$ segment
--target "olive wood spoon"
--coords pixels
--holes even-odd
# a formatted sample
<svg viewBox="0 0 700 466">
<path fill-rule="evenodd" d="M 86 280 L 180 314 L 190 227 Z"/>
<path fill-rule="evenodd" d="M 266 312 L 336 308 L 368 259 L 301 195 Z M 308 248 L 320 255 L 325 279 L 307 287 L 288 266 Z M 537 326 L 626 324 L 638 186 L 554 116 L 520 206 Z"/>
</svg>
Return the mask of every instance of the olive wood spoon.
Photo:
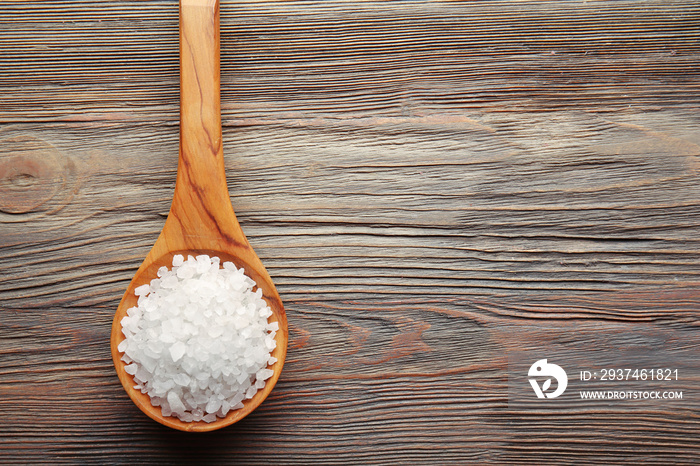
<svg viewBox="0 0 700 466">
<path fill-rule="evenodd" d="M 219 0 L 180 0 L 180 147 L 175 190 L 169 214 L 162 231 L 132 280 L 116 311 L 111 331 L 111 351 L 117 374 L 128 395 L 145 414 L 164 425 L 184 431 L 210 431 L 235 423 L 253 411 L 268 395 L 280 376 L 286 353 L 288 336 L 286 315 L 281 300 L 269 275 L 247 240 L 238 222 L 231 204 L 225 174 L 220 111 L 219 26 Z M 156 278 L 158 267 L 171 266 L 175 254 L 192 255 L 206 254 L 220 257 L 221 262 L 229 261 L 245 269 L 246 274 L 256 282 L 273 313 L 271 319 L 280 323 L 276 336 L 276 347 L 272 354 L 278 361 L 270 367 L 274 373 L 252 399 L 246 400 L 243 408 L 229 412 L 227 416 L 210 423 L 204 421 L 185 423 L 175 417 L 163 416 L 160 408 L 151 405 L 149 396 L 134 388 L 135 383 L 131 375 L 125 372 L 125 365 L 117 348 L 124 336 L 121 330 L 121 321 L 128 309 L 136 305 L 135 288 Z"/>
</svg>

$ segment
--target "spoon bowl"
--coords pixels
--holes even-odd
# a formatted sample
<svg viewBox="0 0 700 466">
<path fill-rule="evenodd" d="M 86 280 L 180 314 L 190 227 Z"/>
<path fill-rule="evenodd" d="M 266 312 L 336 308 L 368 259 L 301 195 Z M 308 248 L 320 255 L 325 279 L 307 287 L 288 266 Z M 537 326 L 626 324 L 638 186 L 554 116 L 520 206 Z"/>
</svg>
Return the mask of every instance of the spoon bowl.
<svg viewBox="0 0 700 466">
<path fill-rule="evenodd" d="M 219 0 L 180 0 L 180 148 L 176 185 L 170 211 L 162 231 L 129 285 L 116 311 L 111 331 L 111 351 L 117 375 L 130 398 L 145 414 L 163 425 L 183 431 L 211 431 L 234 423 L 246 416 L 265 400 L 280 376 L 286 353 L 288 336 L 286 316 L 282 302 L 268 273 L 246 238 L 237 220 L 230 201 L 225 175 L 221 129 L 219 86 Z M 198 256 L 204 254 L 232 262 L 256 282 L 272 312 L 271 321 L 277 321 L 280 327 L 275 336 L 276 346 L 271 355 L 278 360 L 269 367 L 274 373 L 253 397 L 243 402 L 245 407 L 228 412 L 227 416 L 210 423 L 202 421 L 184 422 L 175 417 L 162 415 L 161 408 L 152 405 L 149 396 L 134 388 L 135 383 L 132 376 L 126 372 L 118 346 L 124 339 L 121 322 L 127 311 L 137 303 L 135 289 L 157 277 L 157 270 L 163 266 L 170 268 L 175 254 Z"/>
</svg>

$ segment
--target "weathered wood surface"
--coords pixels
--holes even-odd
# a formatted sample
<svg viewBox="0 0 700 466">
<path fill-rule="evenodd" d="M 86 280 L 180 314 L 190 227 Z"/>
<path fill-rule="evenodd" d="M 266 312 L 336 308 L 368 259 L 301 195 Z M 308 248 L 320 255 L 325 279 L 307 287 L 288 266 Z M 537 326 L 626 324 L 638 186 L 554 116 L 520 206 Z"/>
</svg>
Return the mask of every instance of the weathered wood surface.
<svg viewBox="0 0 700 466">
<path fill-rule="evenodd" d="M 508 409 L 506 354 L 551 344 L 572 346 L 572 358 L 585 358 L 584 347 L 670 351 L 680 359 L 697 358 L 700 341 L 700 179 L 700 8 L 695 1 L 604 2 L 222 2 L 222 100 L 227 176 L 233 205 L 248 237 L 276 283 L 288 313 L 291 341 L 284 373 L 268 400 L 243 422 L 211 434 L 195 435 L 168 430 L 147 418 L 128 399 L 114 373 L 108 344 L 111 320 L 122 293 L 163 226 L 174 187 L 178 144 L 178 21 L 175 1 L 4 1 L 0 6 L 0 411 L 0 463 L 129 464 L 133 463 L 274 464 L 468 464 L 608 464 L 612 463 L 693 464 L 700 462 L 700 402 L 690 397 L 676 409 L 590 410 L 575 406 L 556 412 Z"/>
</svg>

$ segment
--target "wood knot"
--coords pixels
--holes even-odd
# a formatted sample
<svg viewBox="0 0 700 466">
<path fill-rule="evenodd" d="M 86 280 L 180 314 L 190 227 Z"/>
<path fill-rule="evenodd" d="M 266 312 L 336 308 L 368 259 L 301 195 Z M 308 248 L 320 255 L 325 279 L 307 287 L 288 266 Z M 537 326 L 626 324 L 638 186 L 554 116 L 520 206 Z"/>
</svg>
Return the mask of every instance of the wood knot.
<svg viewBox="0 0 700 466">
<path fill-rule="evenodd" d="M 64 156 L 53 146 L 37 138 L 28 136 L 18 136 L 0 140 L 0 211 L 9 214 L 23 214 L 50 210 L 54 207 L 52 202 L 58 194 L 65 190 L 74 172 L 72 161 Z"/>
</svg>

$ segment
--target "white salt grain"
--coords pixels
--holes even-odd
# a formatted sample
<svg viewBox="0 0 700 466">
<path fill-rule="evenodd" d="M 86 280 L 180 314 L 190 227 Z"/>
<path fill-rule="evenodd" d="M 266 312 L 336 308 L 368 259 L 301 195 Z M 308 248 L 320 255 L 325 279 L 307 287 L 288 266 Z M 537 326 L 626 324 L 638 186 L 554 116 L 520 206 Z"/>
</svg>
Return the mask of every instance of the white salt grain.
<svg viewBox="0 0 700 466">
<path fill-rule="evenodd" d="M 256 379 L 259 380 L 266 380 L 271 377 L 274 373 L 275 372 L 269 369 L 260 369 L 256 374 Z"/>
<path fill-rule="evenodd" d="M 147 284 L 145 284 L 135 288 L 134 292 L 136 296 L 140 296 L 147 295 L 150 291 L 150 286 Z"/>
<path fill-rule="evenodd" d="M 249 399 L 253 397 L 257 391 L 257 388 L 254 386 L 250 386 L 246 392 L 245 397 L 247 399 Z"/>
<path fill-rule="evenodd" d="M 156 279 L 135 289 L 138 305 L 129 309 L 121 322 L 125 340 L 118 345 L 127 373 L 133 376 L 136 388 L 149 395 L 154 406 L 160 406 L 164 416 L 175 416 L 184 422 L 213 422 L 231 411 L 242 408 L 244 400 L 252 398 L 274 373 L 269 367 L 278 361 L 270 355 L 276 344 L 274 338 L 280 324 L 268 321 L 272 311 L 263 299 L 261 289 L 253 290 L 255 283 L 231 262 L 220 262 L 219 257 L 174 255 L 172 270 L 161 266 Z"/>
<path fill-rule="evenodd" d="M 118 348 L 117 348 L 119 352 L 124 353 L 127 347 L 127 342 L 128 341 L 124 340 L 118 345 Z"/>
<path fill-rule="evenodd" d="M 182 341 L 176 341 L 169 349 L 170 354 L 174 362 L 179 361 L 185 353 L 187 348 Z M 173 335 L 167 334 L 169 338 Z"/>
<path fill-rule="evenodd" d="M 211 398 L 213 399 L 209 400 L 206 406 L 205 411 L 208 413 L 215 413 L 220 409 L 222 404 L 222 400 L 220 400 L 217 398 Z"/>
<path fill-rule="evenodd" d="M 272 322 L 267 325 L 267 329 L 270 331 L 275 331 L 279 330 L 279 326 L 278 322 Z"/>
<path fill-rule="evenodd" d="M 174 412 L 180 414 L 184 413 L 186 409 L 179 396 L 175 391 L 170 391 L 167 395 L 167 400 L 170 407 Z"/>
</svg>

